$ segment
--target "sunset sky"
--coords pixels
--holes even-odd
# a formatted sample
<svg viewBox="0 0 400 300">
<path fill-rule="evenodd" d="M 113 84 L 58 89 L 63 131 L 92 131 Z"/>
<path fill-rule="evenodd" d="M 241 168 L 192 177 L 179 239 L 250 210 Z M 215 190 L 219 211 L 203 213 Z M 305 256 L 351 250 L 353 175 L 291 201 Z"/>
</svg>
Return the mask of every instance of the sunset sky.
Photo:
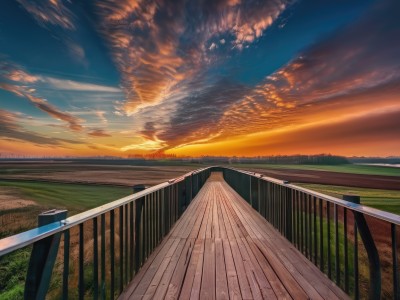
<svg viewBox="0 0 400 300">
<path fill-rule="evenodd" d="M 79 0 L 6 0 L 0 2 L 0 154 L 75 156 L 144 154 L 158 151 L 180 156 L 217 155 L 257 156 L 261 155 L 330 153 L 339 155 L 400 156 L 400 1 L 336 0 L 327 1 L 243 0 L 176 0 L 172 1 L 120 0 Z"/>
</svg>

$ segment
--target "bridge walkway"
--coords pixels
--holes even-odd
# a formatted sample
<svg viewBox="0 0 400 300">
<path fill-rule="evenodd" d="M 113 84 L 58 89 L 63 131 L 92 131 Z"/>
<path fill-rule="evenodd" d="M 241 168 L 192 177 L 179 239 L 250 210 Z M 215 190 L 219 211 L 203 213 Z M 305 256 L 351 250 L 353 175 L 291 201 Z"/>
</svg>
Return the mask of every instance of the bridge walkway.
<svg viewBox="0 0 400 300">
<path fill-rule="evenodd" d="M 221 173 L 214 172 L 170 232 L 156 249 L 118 299 L 265 299 L 348 299 L 349 297 L 306 258 L 228 185 L 224 180 Z"/>
</svg>

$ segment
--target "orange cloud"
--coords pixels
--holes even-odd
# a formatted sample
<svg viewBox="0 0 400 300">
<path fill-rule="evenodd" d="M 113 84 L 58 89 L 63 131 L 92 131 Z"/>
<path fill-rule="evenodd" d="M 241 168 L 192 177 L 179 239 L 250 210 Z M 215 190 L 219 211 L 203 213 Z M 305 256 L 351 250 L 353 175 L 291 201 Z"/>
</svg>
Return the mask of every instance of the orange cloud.
<svg viewBox="0 0 400 300">
<path fill-rule="evenodd" d="M 90 131 L 89 130 L 88 135 L 95 137 L 108 137 L 112 136 L 105 131 L 101 129 L 94 129 Z"/>
</svg>

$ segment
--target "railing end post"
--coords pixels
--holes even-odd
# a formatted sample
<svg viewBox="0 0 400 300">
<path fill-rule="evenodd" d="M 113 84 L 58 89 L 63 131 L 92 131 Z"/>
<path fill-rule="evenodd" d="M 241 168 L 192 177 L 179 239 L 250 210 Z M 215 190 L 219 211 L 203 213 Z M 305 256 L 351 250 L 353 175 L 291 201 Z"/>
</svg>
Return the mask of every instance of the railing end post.
<svg viewBox="0 0 400 300">
<path fill-rule="evenodd" d="M 52 273 L 58 250 L 61 236 L 60 232 L 55 234 L 34 243 L 31 254 L 26 278 L 24 294 L 24 299 L 45 299 L 50 282 Z M 38 215 L 38 227 L 64 220 L 67 216 L 67 210 L 60 210 L 52 209 L 54 210 L 45 211 Z"/>
<path fill-rule="evenodd" d="M 369 295 L 369 299 L 380 299 L 381 295 L 381 267 L 380 263 L 379 254 L 370 230 L 365 218 L 365 216 L 361 212 L 353 211 L 354 218 L 360 235 L 364 245 L 366 251 L 368 256 L 369 266 L 370 280 Z M 360 196 L 356 195 L 343 195 L 343 200 L 358 204 L 360 204 Z"/>
</svg>

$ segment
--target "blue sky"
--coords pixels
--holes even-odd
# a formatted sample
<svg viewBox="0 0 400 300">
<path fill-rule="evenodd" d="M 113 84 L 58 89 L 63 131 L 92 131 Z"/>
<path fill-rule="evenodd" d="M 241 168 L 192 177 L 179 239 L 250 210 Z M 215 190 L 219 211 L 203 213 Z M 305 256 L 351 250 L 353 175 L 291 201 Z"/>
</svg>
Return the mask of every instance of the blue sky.
<svg viewBox="0 0 400 300">
<path fill-rule="evenodd" d="M 398 154 L 397 123 L 399 104 L 396 83 L 399 77 L 399 42 L 394 40 L 400 29 L 399 4 L 395 1 L 300 1 L 188 0 L 166 1 L 128 0 L 117 1 L 7 0 L 0 3 L 0 98 L 2 153 L 19 152 L 29 154 L 49 153 L 53 155 L 124 155 L 157 151 L 187 155 L 218 154 L 237 155 L 288 154 L 330 152 L 347 155 L 383 155 Z M 356 136 L 341 132 L 350 124 L 355 128 L 368 117 L 378 122 L 376 131 L 360 127 Z M 385 136 L 384 149 L 365 150 L 377 136 Z M 291 142 L 296 131 L 305 140 L 312 138 L 313 144 L 296 142 L 296 150 Z M 325 136 L 318 133 L 325 126 L 330 127 Z M 383 124 L 386 114 L 391 116 L 391 122 Z M 346 144 L 355 139 L 358 145 Z M 367 96 L 374 93 L 374 99 Z"/>
</svg>

